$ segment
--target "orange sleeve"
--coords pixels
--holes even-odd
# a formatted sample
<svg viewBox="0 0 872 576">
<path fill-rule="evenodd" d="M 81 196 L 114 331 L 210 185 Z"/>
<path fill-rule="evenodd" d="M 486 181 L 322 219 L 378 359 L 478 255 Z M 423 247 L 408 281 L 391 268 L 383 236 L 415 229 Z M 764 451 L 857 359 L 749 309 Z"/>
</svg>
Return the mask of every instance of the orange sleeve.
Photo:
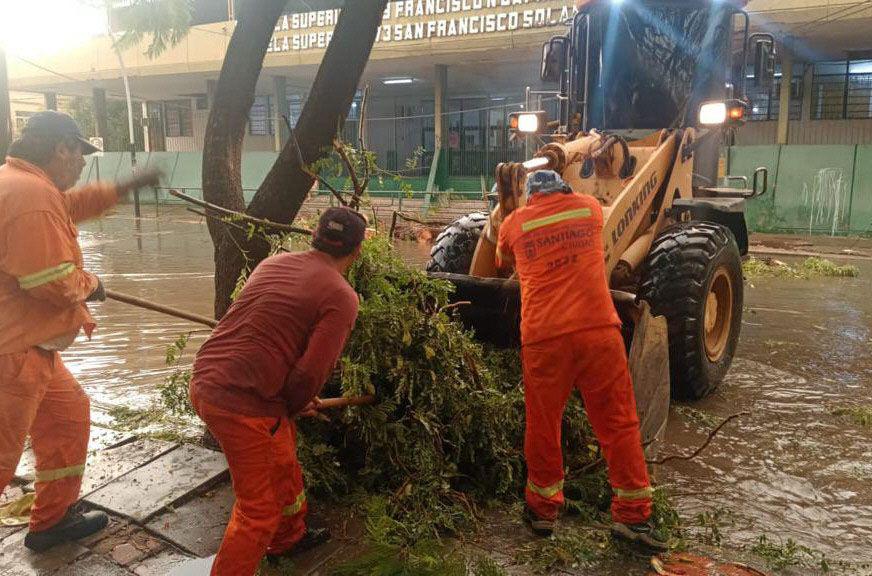
<svg viewBox="0 0 872 576">
<path fill-rule="evenodd" d="M 68 209 L 72 219 L 76 223 L 95 218 L 101 215 L 107 210 L 115 206 L 118 202 L 117 187 L 113 184 L 102 182 L 85 185 L 71 190 L 65 193 Z"/>
<path fill-rule="evenodd" d="M 68 225 L 50 212 L 41 211 L 25 214 L 13 221 L 6 230 L 6 250 L 0 265 L 3 271 L 16 278 L 20 287 L 32 297 L 48 301 L 61 308 L 66 308 L 83 303 L 98 286 L 97 277 L 76 266 L 76 255 L 70 250 L 69 237 L 63 229 Z"/>
<path fill-rule="evenodd" d="M 510 235 L 510 231 L 514 222 L 514 212 L 504 220 L 500 226 L 496 252 L 496 264 L 498 269 L 504 269 L 514 264 L 514 257 L 511 246 L 512 242 Z"/>
</svg>

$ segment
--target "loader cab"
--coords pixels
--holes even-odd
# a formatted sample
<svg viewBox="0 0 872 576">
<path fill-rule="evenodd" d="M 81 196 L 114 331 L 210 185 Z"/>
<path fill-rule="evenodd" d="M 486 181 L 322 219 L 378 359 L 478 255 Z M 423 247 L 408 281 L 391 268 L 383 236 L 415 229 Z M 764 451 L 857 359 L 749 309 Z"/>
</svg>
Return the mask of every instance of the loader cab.
<svg viewBox="0 0 872 576">
<path fill-rule="evenodd" d="M 560 105 L 558 131 L 567 134 L 594 129 L 616 133 L 631 139 L 641 138 L 656 130 L 689 127 L 724 130 L 725 135 L 743 121 L 747 100 L 744 95 L 746 83 L 766 84 L 773 75 L 774 41 L 769 34 L 749 35 L 749 16 L 732 0 L 593 0 L 583 3 L 573 20 L 568 35 L 554 38 L 543 47 L 541 77 L 544 82 L 557 82 Z M 723 139 L 711 138 L 706 142 L 708 150 L 698 150 L 694 172 L 710 185 L 717 177 L 718 148 Z M 728 112 L 720 126 L 699 117 L 703 104 L 723 102 Z M 750 81 L 746 70 L 753 70 Z"/>
</svg>

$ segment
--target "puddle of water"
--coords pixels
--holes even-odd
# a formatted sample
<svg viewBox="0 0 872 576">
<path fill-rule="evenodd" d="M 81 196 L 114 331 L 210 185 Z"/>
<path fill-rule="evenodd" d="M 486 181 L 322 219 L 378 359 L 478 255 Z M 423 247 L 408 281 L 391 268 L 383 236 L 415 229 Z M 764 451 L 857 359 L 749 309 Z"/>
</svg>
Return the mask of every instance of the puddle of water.
<svg viewBox="0 0 872 576">
<path fill-rule="evenodd" d="M 724 429 L 703 455 L 690 462 L 679 462 L 659 471 L 660 480 L 672 486 L 674 492 L 694 495 L 677 500 L 686 515 L 723 508 L 737 515 L 734 527 L 724 529 L 730 543 L 749 545 L 763 533 L 776 542 L 793 539 L 837 559 L 854 562 L 872 562 L 872 432 L 831 414 L 834 406 L 870 402 L 872 391 L 872 262 L 857 261 L 861 276 L 852 279 L 826 278 L 807 280 L 764 278 L 746 283 L 744 323 L 736 361 L 725 385 L 717 393 L 692 406 L 718 418 L 743 410 L 753 413 Z M 687 451 L 704 441 L 707 429 L 698 427 L 673 409 L 664 452 Z"/>
<path fill-rule="evenodd" d="M 830 557 L 856 561 L 872 561 L 872 434 L 830 414 L 832 406 L 869 401 L 872 391 L 872 262 L 864 261 L 859 279 L 757 279 L 746 288 L 746 311 L 738 357 L 726 386 L 693 407 L 719 418 L 743 409 L 753 414 L 725 428 L 704 454 L 689 462 L 680 462 L 658 471 L 659 481 L 670 485 L 684 516 L 718 508 L 730 509 L 738 518 L 733 528 L 724 528 L 729 543 L 748 544 L 764 532 L 776 541 L 789 538 L 827 553 Z M 210 316 L 212 307 L 212 245 L 204 222 L 179 207 L 162 207 L 160 218 L 144 218 L 138 232 L 127 206 L 113 216 L 81 226 L 81 239 L 88 268 L 102 277 L 108 288 Z M 97 405 L 146 405 L 167 373 L 163 351 L 179 334 L 199 326 L 111 301 L 92 307 L 99 326 L 92 343 L 79 342 L 63 355 Z M 664 454 L 693 449 L 703 441 L 707 432 L 673 409 Z M 422 267 L 429 256 L 429 245 L 406 241 L 397 245 L 404 260 Z M 205 333 L 193 334 L 192 349 L 202 343 Z"/>
</svg>

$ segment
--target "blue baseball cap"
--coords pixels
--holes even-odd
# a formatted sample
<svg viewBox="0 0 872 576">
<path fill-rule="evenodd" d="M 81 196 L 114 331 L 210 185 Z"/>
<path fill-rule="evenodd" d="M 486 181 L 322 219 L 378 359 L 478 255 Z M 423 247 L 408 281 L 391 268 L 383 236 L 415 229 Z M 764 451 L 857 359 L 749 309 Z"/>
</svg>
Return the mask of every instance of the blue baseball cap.
<svg viewBox="0 0 872 576">
<path fill-rule="evenodd" d="M 54 111 L 43 111 L 35 114 L 29 118 L 21 134 L 46 137 L 68 136 L 78 140 L 82 147 L 83 156 L 92 154 L 100 150 L 84 137 L 79 127 L 73 118 L 66 114 Z"/>
<path fill-rule="evenodd" d="M 571 188 L 562 178 L 558 173 L 552 170 L 539 170 L 529 175 L 526 182 L 526 191 L 528 196 L 537 193 L 571 192 Z"/>
</svg>

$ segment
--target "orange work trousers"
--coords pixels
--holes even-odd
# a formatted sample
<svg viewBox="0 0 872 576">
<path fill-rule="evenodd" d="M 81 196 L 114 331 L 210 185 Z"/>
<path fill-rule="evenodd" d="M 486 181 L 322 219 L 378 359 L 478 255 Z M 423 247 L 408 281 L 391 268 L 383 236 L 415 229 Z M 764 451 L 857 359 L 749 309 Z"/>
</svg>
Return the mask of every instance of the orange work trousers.
<svg viewBox="0 0 872 576">
<path fill-rule="evenodd" d="M 304 536 L 306 529 L 305 522 L 308 506 L 303 484 L 302 470 L 296 456 L 296 430 L 294 424 L 287 418 L 245 416 L 217 407 L 199 399 L 195 389 L 192 393 L 192 402 L 197 412 L 221 446 L 227 459 L 236 498 L 231 517 L 210 574 L 217 576 L 253 576 L 265 553 L 280 554 L 290 549 Z"/>
<path fill-rule="evenodd" d="M 563 488 L 564 475 L 561 442 L 562 418 L 568 398 L 573 388 L 581 393 L 589 420 L 607 463 L 609 481 L 613 490 L 611 510 L 614 521 L 629 523 L 643 522 L 650 517 L 652 491 L 643 452 L 633 389 L 623 340 L 618 326 L 578 331 L 522 346 L 526 412 L 525 453 L 528 470 L 528 479 L 525 496 L 528 506 L 540 519 L 555 519 L 564 503 Z"/>
<path fill-rule="evenodd" d="M 0 355 L 0 490 L 4 489 L 13 477 L 29 434 L 36 462 L 35 485 L 36 493 L 30 519 L 30 529 L 35 532 L 48 529 L 61 520 L 78 498 L 86 462 L 90 423 L 90 402 L 84 391 L 63 363 L 58 353 L 29 348 L 26 352 Z"/>
</svg>

